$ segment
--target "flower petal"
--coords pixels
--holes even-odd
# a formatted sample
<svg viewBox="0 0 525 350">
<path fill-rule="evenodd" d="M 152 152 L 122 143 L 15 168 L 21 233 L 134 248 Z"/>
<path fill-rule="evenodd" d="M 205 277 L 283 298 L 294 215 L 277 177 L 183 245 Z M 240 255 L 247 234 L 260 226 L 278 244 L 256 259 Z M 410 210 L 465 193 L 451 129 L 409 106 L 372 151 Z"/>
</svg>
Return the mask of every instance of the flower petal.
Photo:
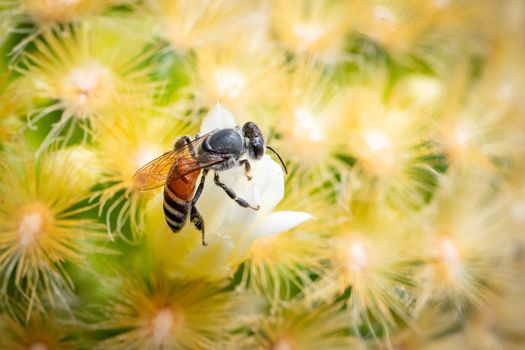
<svg viewBox="0 0 525 350">
<path fill-rule="evenodd" d="M 236 242 L 242 241 L 246 235 L 250 235 L 250 231 L 255 225 L 259 212 L 250 208 L 245 208 L 232 201 L 233 203 L 229 210 L 221 228 L 221 232 L 228 235 Z M 259 205 L 260 201 L 259 195 L 255 187 L 251 187 L 242 194 L 242 198 L 252 205 Z"/>
<path fill-rule="evenodd" d="M 284 196 L 284 174 L 282 169 L 278 163 L 273 160 L 270 156 L 266 155 L 259 161 L 252 161 L 254 182 L 254 185 L 257 189 L 260 196 L 260 204 L 261 206 L 260 215 L 264 215 L 272 211 L 277 204 L 281 201 Z"/>
<path fill-rule="evenodd" d="M 237 125 L 233 114 L 219 103 L 217 103 L 214 108 L 211 109 L 203 120 L 201 126 L 200 133 L 201 135 L 212 131 L 216 129 L 229 128 L 233 128 Z"/>
<path fill-rule="evenodd" d="M 234 243 L 230 238 L 215 236 L 209 236 L 207 238 L 209 246 L 203 246 L 199 244 L 191 253 L 186 256 L 181 265 L 187 277 L 198 278 L 202 278 L 212 280 L 224 278 L 231 274 L 230 266 L 228 261 L 234 249 Z M 199 232 L 193 232 L 197 237 Z"/>
<path fill-rule="evenodd" d="M 279 212 L 276 212 L 269 215 L 260 222 L 255 229 L 253 239 L 264 237 L 283 232 L 289 230 L 302 223 L 314 217 L 309 214 L 304 212 L 290 211 L 283 211 Z"/>
<path fill-rule="evenodd" d="M 230 211 L 234 208 L 241 208 L 246 214 L 250 209 L 242 208 L 234 201 L 219 187 L 214 183 L 212 174 L 209 174 L 201 197 L 197 203 L 197 207 L 206 222 L 206 228 L 209 233 L 214 234 L 221 230 L 223 234 L 229 235 L 229 231 L 223 224 L 223 222 Z M 234 191 L 238 196 L 242 197 L 248 187 L 248 183 L 242 169 L 237 167 L 229 170 L 219 172 L 221 181 Z M 242 221 L 242 217 L 237 218 Z"/>
</svg>

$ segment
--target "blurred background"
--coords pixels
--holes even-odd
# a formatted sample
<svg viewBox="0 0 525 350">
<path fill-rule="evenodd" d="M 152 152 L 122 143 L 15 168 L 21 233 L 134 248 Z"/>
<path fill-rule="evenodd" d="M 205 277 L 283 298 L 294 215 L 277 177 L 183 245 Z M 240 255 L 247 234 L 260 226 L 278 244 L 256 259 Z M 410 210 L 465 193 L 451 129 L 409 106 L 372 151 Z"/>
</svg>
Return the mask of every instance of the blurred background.
<svg viewBox="0 0 525 350">
<path fill-rule="evenodd" d="M 11 350 L 102 349 L 257 349 L 280 350 L 363 349 L 525 349 L 525 277 L 525 8 L 523 0 L 0 0 L 0 348 Z M 211 125 L 240 125 L 253 120 L 288 165 L 287 176 L 272 154 L 252 163 L 254 179 L 250 183 L 238 167 L 220 174 L 226 184 L 247 200 L 262 205 L 259 212 L 239 207 L 209 180 L 197 205 L 206 223 L 209 246 L 202 246 L 200 234 L 189 222 L 179 234 L 172 234 L 163 219 L 162 188 L 141 192 L 133 174 L 141 167 L 170 149 L 181 135 L 193 136 Z"/>
</svg>

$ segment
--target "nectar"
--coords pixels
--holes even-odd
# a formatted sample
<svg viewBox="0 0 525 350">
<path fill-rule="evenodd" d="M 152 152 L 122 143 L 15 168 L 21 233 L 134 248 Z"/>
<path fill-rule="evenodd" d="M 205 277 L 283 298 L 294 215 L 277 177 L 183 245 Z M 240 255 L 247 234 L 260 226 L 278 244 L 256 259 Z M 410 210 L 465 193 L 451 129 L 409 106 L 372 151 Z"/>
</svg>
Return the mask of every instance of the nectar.
<svg viewBox="0 0 525 350">
<path fill-rule="evenodd" d="M 271 350 L 293 350 L 293 347 L 289 341 L 285 339 L 282 339 L 277 341 L 272 345 Z"/>
<path fill-rule="evenodd" d="M 319 40 L 325 35 L 326 29 L 317 24 L 309 23 L 298 23 L 293 29 L 294 34 L 298 39 L 304 43 L 305 48 Z"/>
<path fill-rule="evenodd" d="M 48 209 L 40 205 L 32 205 L 25 209 L 23 214 L 19 222 L 18 229 L 19 239 L 19 243 L 22 248 L 25 249 L 33 245 L 47 232 L 50 225 L 52 225 L 52 216 Z"/>
<path fill-rule="evenodd" d="M 112 100 L 112 96 L 113 88 L 112 83 L 114 79 L 112 72 L 105 66 L 95 61 L 91 61 L 76 67 L 71 70 L 69 74 L 65 77 L 62 88 L 65 103 L 72 109 L 83 113 L 84 115 L 90 113 L 90 107 L 102 106 Z"/>
<path fill-rule="evenodd" d="M 47 345 L 41 342 L 35 342 L 29 346 L 28 350 L 47 350 L 49 349 Z"/>
<path fill-rule="evenodd" d="M 380 21 L 388 25 L 393 26 L 396 24 L 398 20 L 394 12 L 388 8 L 383 6 L 375 6 L 373 9 L 373 13 L 375 18 Z"/>
<path fill-rule="evenodd" d="M 364 160 L 372 166 L 374 170 L 378 171 L 378 170 L 386 167 L 391 168 L 395 163 L 395 158 L 391 151 L 392 146 L 391 141 L 385 133 L 376 129 L 363 129 L 362 135 L 369 154 L 364 157 Z"/>
<path fill-rule="evenodd" d="M 348 254 L 348 268 L 355 273 L 360 273 L 365 270 L 369 263 L 369 255 L 366 248 L 363 243 L 357 241 L 350 243 Z"/>
<path fill-rule="evenodd" d="M 461 273 L 461 266 L 462 266 L 460 253 L 457 244 L 451 239 L 447 237 L 443 237 L 438 241 L 437 250 L 437 256 L 443 272 L 446 276 L 455 277 L 459 277 Z"/>
<path fill-rule="evenodd" d="M 306 135 L 309 140 L 313 142 L 319 142 L 325 140 L 325 135 L 323 125 L 314 116 L 311 112 L 306 109 L 300 108 L 294 110 L 294 115 L 296 123 L 296 128 L 294 132 L 299 137 Z"/>
<path fill-rule="evenodd" d="M 101 10 L 110 5 L 115 0 L 22 0 L 22 5 L 34 20 L 38 22 L 42 25 L 50 25 L 74 21 L 86 16 L 87 15 Z"/>
<path fill-rule="evenodd" d="M 153 338 L 153 343 L 158 346 L 164 343 L 168 339 L 173 327 L 177 325 L 180 321 L 177 316 L 172 309 L 168 308 L 160 309 L 152 320 Z"/>
<path fill-rule="evenodd" d="M 369 129 L 363 131 L 363 136 L 365 140 L 371 151 L 376 152 L 389 148 L 391 144 L 390 141 L 385 134 L 377 130 Z"/>
<path fill-rule="evenodd" d="M 134 169 L 138 169 L 145 165 L 149 162 L 154 159 L 160 154 L 162 153 L 162 149 L 156 145 L 147 143 L 140 146 L 135 150 L 135 165 Z"/>
</svg>

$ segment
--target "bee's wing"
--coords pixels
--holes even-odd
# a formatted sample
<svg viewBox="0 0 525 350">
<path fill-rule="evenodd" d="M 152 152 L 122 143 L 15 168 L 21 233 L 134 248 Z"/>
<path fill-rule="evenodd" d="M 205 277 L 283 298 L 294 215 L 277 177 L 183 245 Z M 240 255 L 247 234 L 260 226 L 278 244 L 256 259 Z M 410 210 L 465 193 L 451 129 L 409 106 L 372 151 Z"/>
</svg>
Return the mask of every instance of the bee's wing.
<svg viewBox="0 0 525 350">
<path fill-rule="evenodd" d="M 143 191 L 153 189 L 164 185 L 165 183 L 171 168 L 178 158 L 184 155 L 184 150 L 177 150 L 173 150 L 165 153 L 159 157 L 153 160 L 138 170 L 133 177 L 134 182 L 138 184 L 138 190 Z"/>
<path fill-rule="evenodd" d="M 185 176 L 185 175 L 211 165 L 219 163 L 224 160 L 220 155 L 208 154 L 193 156 L 190 150 L 193 149 L 196 153 L 200 145 L 209 134 L 206 134 L 194 140 L 182 147 L 168 152 L 153 160 L 141 168 L 134 174 L 133 179 L 135 183 L 139 184 L 138 190 L 142 191 L 149 190 L 165 185 L 168 180 L 172 181 Z M 179 164 L 176 168 L 172 169 L 174 164 Z"/>
</svg>

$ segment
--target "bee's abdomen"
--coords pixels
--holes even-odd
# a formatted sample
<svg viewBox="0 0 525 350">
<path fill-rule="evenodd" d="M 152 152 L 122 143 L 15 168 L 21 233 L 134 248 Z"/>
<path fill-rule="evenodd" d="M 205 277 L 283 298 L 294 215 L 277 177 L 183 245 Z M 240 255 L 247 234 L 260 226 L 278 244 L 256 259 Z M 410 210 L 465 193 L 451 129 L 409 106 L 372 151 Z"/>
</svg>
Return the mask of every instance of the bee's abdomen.
<svg viewBox="0 0 525 350">
<path fill-rule="evenodd" d="M 185 223 L 187 215 L 188 215 L 189 203 L 182 200 L 177 197 L 169 187 L 169 185 L 164 187 L 164 200 L 163 207 L 166 221 L 168 225 L 173 232 L 178 232 L 181 230 Z"/>
</svg>

